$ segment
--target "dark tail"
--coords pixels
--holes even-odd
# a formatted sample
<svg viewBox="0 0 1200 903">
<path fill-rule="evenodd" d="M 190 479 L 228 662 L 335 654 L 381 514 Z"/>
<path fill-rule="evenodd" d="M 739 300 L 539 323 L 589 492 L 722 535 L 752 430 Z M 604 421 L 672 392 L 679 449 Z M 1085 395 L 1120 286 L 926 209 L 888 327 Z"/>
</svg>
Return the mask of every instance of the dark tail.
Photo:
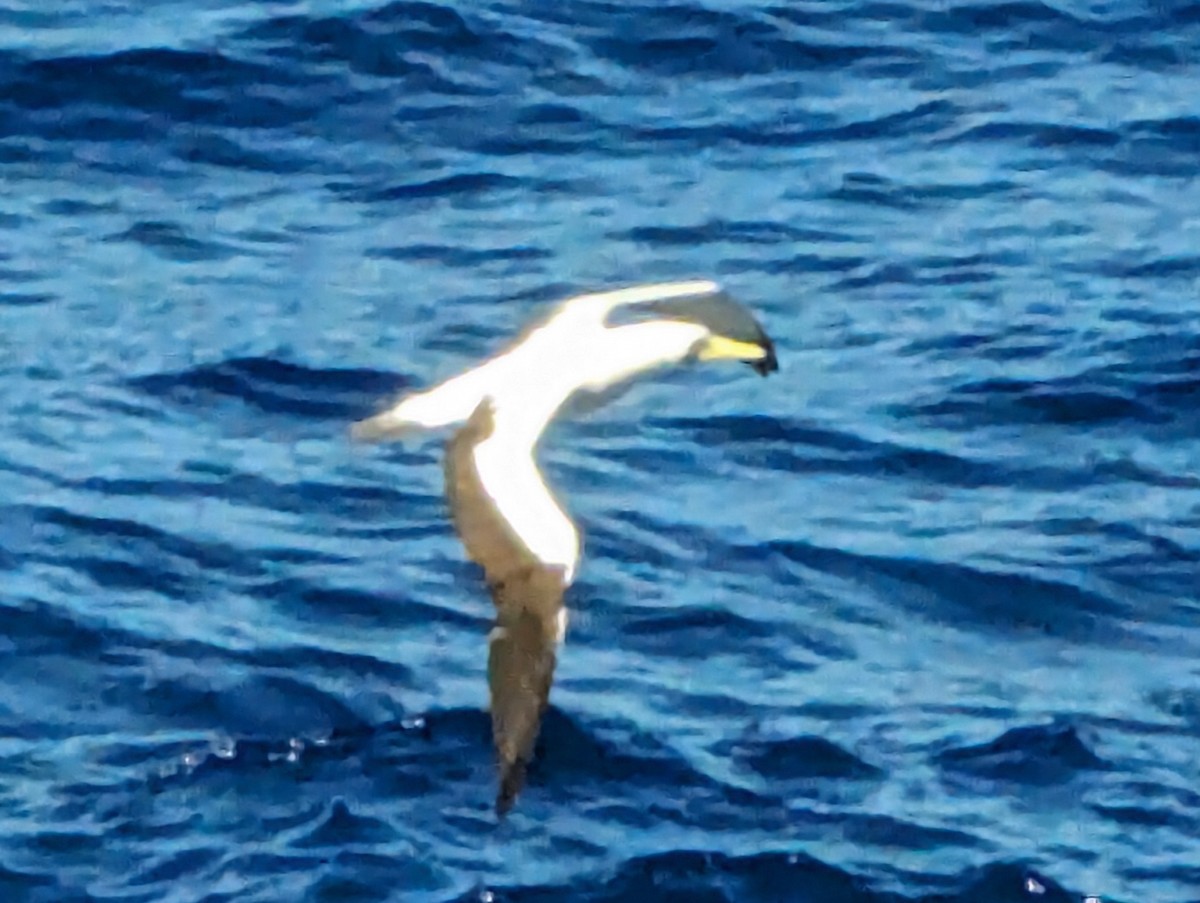
<svg viewBox="0 0 1200 903">
<path fill-rule="evenodd" d="M 499 770 L 500 784 L 496 800 L 496 812 L 501 816 L 510 809 L 524 784 L 527 765 L 532 757 L 543 714 L 546 709 L 555 666 L 555 639 L 552 628 L 542 619 L 526 610 L 507 618 L 502 611 L 491 640 L 489 662 L 493 732 Z"/>
<path fill-rule="evenodd" d="M 511 810 L 524 785 L 527 765 L 524 761 L 519 760 L 509 763 L 502 763 L 499 786 L 495 803 L 496 814 L 502 818 Z"/>
</svg>

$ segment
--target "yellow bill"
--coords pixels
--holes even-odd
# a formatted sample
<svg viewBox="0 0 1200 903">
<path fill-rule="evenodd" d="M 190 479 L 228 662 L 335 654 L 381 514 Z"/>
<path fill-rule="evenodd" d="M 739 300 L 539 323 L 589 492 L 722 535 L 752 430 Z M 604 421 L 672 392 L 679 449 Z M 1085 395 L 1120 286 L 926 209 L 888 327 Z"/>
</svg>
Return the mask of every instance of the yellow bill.
<svg viewBox="0 0 1200 903">
<path fill-rule="evenodd" d="M 744 361 L 752 361 L 761 360 L 768 355 L 768 350 L 758 343 L 735 340 L 723 336 L 715 335 L 707 339 L 698 354 L 700 360 L 715 360 L 728 359 Z"/>
</svg>

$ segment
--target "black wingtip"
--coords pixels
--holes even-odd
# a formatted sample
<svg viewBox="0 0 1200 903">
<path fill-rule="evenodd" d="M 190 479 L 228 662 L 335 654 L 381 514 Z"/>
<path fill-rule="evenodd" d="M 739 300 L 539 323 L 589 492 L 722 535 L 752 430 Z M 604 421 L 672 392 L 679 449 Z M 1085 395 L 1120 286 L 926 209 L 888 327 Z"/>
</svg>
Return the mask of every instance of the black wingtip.
<svg viewBox="0 0 1200 903">
<path fill-rule="evenodd" d="M 517 761 L 512 763 L 506 763 L 501 766 L 501 773 L 500 784 L 495 803 L 495 810 L 498 818 L 504 818 L 513 806 L 524 785 L 526 768 L 525 763 Z"/>
</svg>

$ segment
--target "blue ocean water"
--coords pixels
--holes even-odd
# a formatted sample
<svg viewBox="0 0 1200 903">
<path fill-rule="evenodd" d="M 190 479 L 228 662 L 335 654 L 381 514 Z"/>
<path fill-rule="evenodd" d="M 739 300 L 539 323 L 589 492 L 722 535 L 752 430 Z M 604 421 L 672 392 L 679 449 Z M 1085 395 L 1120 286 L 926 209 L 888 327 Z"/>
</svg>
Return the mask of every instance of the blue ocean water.
<svg viewBox="0 0 1200 903">
<path fill-rule="evenodd" d="M 498 0 L 483 3 L 8 0 L 0 6 L 0 892 L 3 903 L 101 901 L 820 901 L 960 903 L 1079 900 L 1200 901 L 1200 179 L 1200 4 L 1014 0 Z M 545 445 L 546 468 L 586 535 L 586 554 L 539 759 L 515 812 L 496 824 L 484 669 L 491 604 L 445 521 L 439 440 L 374 449 L 351 446 L 345 427 L 407 387 L 431 383 L 495 349 L 553 300 L 577 290 L 684 277 L 716 277 L 764 318 L 784 369 L 765 381 L 742 368 L 685 370 L 640 384 L 617 404 L 557 425 Z"/>
</svg>

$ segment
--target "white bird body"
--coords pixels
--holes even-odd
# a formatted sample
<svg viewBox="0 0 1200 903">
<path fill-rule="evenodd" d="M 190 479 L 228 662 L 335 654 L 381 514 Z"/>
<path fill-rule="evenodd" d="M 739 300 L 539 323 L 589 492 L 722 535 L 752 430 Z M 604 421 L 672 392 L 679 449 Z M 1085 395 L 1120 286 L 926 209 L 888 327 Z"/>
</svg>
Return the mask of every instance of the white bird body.
<svg viewBox="0 0 1200 903">
<path fill-rule="evenodd" d="M 658 321 L 606 327 L 604 317 L 615 306 L 646 295 L 642 289 L 573 298 L 511 349 L 428 390 L 412 395 L 372 420 L 377 423 L 386 420 L 395 430 L 405 426 L 442 427 L 464 422 L 486 397 L 493 403 L 493 434 L 476 446 L 474 456 L 482 483 L 514 531 L 537 558 L 548 565 L 563 567 L 568 585 L 574 579 L 580 552 L 578 531 L 552 494 L 535 462 L 536 449 L 542 433 L 564 403 L 578 390 L 601 391 L 653 367 L 680 360 L 708 331 L 697 323 Z M 691 295 L 718 290 L 712 282 L 676 283 L 668 294 Z"/>
<path fill-rule="evenodd" d="M 552 332 L 522 346 L 523 353 L 507 362 L 506 381 L 487 392 L 494 406 L 494 433 L 477 446 L 474 455 L 482 483 L 522 541 L 544 563 L 564 567 L 566 583 L 573 581 L 579 558 L 579 533 L 551 494 L 534 460 L 538 442 L 549 421 L 578 388 L 600 391 L 652 367 L 682 358 L 705 333 L 702 327 L 685 323 L 644 323 L 603 329 L 595 334 L 573 334 L 570 341 L 559 341 Z"/>
<path fill-rule="evenodd" d="M 466 372 L 407 397 L 388 410 L 355 425 L 359 438 L 377 439 L 403 435 L 411 429 L 464 424 L 451 441 L 447 461 L 447 490 L 455 524 L 471 558 L 483 566 L 497 606 L 497 625 L 491 635 L 489 664 L 494 734 L 502 775 L 497 807 L 503 812 L 519 791 L 549 693 L 557 648 L 567 623 L 561 595 L 574 579 L 580 556 L 580 534 L 547 485 L 535 461 L 538 443 L 549 422 L 578 389 L 600 392 L 646 370 L 689 358 L 736 358 L 750 363 L 763 375 L 777 368 L 772 344 L 751 316 L 724 296 L 714 282 L 696 281 L 643 286 L 570 298 L 510 348 Z M 612 315 L 624 308 L 658 313 L 658 306 L 690 300 L 694 307 L 637 322 L 610 325 Z"/>
</svg>

